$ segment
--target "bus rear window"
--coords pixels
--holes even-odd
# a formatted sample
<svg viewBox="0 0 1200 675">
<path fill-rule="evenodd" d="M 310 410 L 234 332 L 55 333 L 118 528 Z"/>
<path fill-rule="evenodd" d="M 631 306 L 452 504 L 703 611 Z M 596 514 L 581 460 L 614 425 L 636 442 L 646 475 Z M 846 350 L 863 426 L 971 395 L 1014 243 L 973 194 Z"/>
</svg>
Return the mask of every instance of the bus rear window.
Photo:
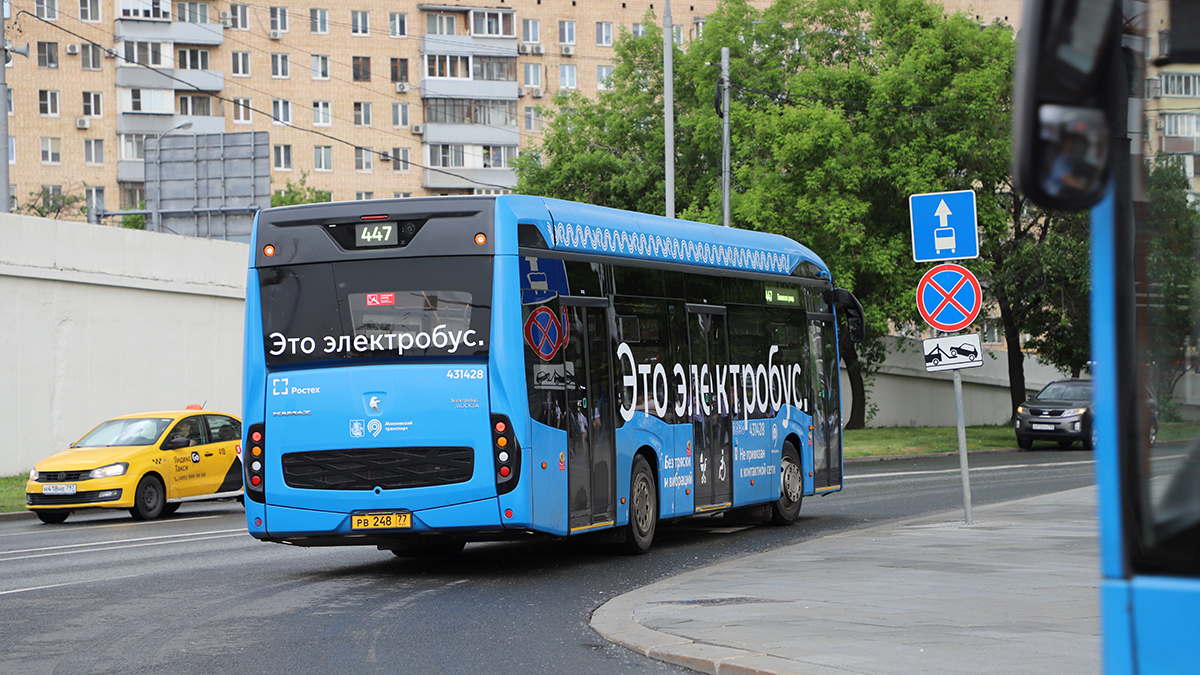
<svg viewBox="0 0 1200 675">
<path fill-rule="evenodd" d="M 260 279 L 266 364 L 275 365 L 321 360 L 426 357 L 466 357 L 486 355 L 490 321 L 491 259 L 474 256 L 470 257 L 372 260 L 309 264 L 262 269 Z"/>
</svg>

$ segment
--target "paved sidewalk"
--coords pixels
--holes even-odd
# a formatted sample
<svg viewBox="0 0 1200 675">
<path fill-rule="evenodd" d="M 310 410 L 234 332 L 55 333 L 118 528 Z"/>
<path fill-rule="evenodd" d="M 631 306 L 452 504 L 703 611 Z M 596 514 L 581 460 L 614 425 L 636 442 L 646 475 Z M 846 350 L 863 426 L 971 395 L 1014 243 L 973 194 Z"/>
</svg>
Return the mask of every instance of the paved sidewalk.
<svg viewBox="0 0 1200 675">
<path fill-rule="evenodd" d="M 973 509 L 973 526 L 963 524 L 961 511 L 834 535 L 687 573 L 615 598 L 595 611 L 591 625 L 606 639 L 652 657 L 708 673 L 782 673 L 812 675 L 938 675 L 1005 674 L 1094 675 L 1100 671 L 1098 592 L 1099 571 L 1094 488 L 1086 488 Z"/>
</svg>

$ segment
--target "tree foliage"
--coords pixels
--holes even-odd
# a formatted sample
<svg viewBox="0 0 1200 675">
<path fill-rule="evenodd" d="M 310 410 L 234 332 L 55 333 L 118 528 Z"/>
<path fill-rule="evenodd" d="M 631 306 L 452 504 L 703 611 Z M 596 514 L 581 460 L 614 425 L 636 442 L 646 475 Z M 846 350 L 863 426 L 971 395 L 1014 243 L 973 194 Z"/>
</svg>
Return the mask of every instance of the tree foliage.
<svg viewBox="0 0 1200 675">
<path fill-rule="evenodd" d="M 284 191 L 272 193 L 271 202 L 272 207 L 313 203 L 331 202 L 331 192 L 317 189 L 307 185 L 308 172 L 302 171 L 300 179 L 294 184 L 290 179 L 286 181 Z"/>
</svg>

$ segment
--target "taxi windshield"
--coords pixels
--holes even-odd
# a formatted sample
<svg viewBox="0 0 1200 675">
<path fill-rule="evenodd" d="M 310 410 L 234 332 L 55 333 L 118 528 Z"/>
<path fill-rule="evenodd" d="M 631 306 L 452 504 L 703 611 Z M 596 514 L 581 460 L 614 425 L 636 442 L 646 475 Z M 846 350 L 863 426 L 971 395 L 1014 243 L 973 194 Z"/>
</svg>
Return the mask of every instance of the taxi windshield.
<svg viewBox="0 0 1200 675">
<path fill-rule="evenodd" d="M 155 443 L 171 423 L 174 418 L 138 418 L 111 420 L 105 422 L 90 432 L 71 447 L 89 447 L 132 446 L 149 445 Z"/>
</svg>

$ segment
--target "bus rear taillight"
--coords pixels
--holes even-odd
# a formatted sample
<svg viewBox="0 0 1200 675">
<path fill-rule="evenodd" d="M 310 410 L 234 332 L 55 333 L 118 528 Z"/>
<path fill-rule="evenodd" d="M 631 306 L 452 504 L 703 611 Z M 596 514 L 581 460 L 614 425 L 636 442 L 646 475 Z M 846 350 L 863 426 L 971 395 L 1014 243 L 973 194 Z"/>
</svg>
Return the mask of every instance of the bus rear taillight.
<svg viewBox="0 0 1200 675">
<path fill-rule="evenodd" d="M 520 449 L 512 430 L 512 424 L 506 416 L 497 414 L 491 415 L 493 444 L 492 449 L 495 466 L 495 475 L 498 494 L 505 494 L 512 491 L 516 486 L 519 478 L 520 456 Z"/>
<path fill-rule="evenodd" d="M 250 426 L 247 434 L 248 446 L 243 458 L 243 463 L 246 477 L 244 487 L 246 497 L 256 502 L 265 503 L 264 485 L 265 477 L 265 424 L 259 423 Z"/>
</svg>

